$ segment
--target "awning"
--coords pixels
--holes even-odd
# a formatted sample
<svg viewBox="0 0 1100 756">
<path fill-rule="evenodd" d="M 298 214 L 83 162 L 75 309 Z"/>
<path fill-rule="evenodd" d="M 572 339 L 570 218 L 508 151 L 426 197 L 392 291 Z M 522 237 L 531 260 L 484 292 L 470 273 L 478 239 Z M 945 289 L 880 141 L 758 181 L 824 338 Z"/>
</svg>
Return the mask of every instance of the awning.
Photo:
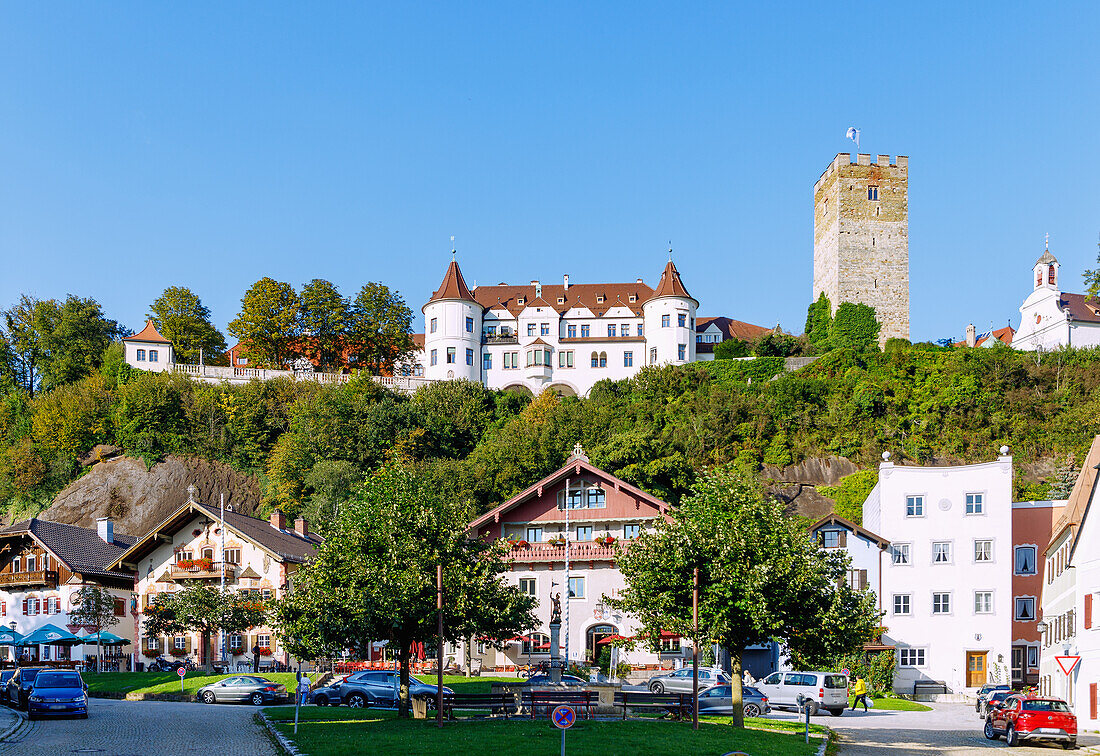
<svg viewBox="0 0 1100 756">
<path fill-rule="evenodd" d="M 51 624 L 46 624 L 20 639 L 13 645 L 20 646 L 53 645 L 74 645 L 82 643 L 82 639 L 68 631 Z"/>
<path fill-rule="evenodd" d="M 13 630 L 5 629 L 0 632 L 0 645 L 14 645 L 24 637 Z"/>
<path fill-rule="evenodd" d="M 80 639 L 83 644 L 88 645 L 119 646 L 131 644 L 131 641 L 123 638 L 107 631 L 101 631 L 101 632 L 85 636 Z"/>
</svg>

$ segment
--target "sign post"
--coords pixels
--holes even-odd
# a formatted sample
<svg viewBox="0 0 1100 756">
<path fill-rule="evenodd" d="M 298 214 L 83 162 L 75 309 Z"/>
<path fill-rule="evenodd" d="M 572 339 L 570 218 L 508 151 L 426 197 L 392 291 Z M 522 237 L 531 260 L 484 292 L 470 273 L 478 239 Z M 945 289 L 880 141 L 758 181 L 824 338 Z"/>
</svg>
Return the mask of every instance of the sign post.
<svg viewBox="0 0 1100 756">
<path fill-rule="evenodd" d="M 562 705 L 557 707 L 552 712 L 551 719 L 554 725 L 561 730 L 561 756 L 565 756 L 565 731 L 571 727 L 575 721 L 575 712 L 570 706 Z"/>
<path fill-rule="evenodd" d="M 186 668 L 182 665 L 177 668 L 176 671 L 181 681 L 181 694 L 185 692 L 184 685 L 184 678 L 186 674 Z"/>
</svg>

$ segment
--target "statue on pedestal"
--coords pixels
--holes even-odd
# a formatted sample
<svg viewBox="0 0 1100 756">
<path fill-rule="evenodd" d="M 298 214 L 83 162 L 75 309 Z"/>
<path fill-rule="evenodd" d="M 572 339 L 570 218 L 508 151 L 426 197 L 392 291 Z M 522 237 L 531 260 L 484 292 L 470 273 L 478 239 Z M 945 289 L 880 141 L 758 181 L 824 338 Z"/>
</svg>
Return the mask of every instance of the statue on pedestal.
<svg viewBox="0 0 1100 756">
<path fill-rule="evenodd" d="M 561 611 L 560 592 L 551 595 L 551 615 L 550 622 L 560 621 L 561 617 Z"/>
</svg>

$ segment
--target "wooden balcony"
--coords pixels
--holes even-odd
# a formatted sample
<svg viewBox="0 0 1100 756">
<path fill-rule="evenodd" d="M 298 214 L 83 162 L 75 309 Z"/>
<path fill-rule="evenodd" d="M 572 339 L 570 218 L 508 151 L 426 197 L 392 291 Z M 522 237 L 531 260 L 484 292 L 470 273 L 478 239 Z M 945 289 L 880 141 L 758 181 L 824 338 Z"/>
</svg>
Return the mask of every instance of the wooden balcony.
<svg viewBox="0 0 1100 756">
<path fill-rule="evenodd" d="M 514 547 L 508 556 L 513 561 L 523 563 L 531 563 L 564 562 L 566 557 L 566 546 L 540 543 L 536 543 L 523 547 Z M 589 562 L 602 561 L 613 561 L 617 558 L 619 545 L 626 546 L 629 542 L 619 541 L 612 545 L 606 545 L 586 542 L 572 543 L 569 547 L 569 561 Z"/>
<path fill-rule="evenodd" d="M 170 575 L 173 580 L 206 579 L 220 579 L 223 573 L 227 582 L 236 580 L 237 565 L 223 562 L 214 562 L 209 570 L 197 565 L 193 565 L 189 567 L 181 567 L 177 564 L 172 566 L 170 570 Z"/>
<path fill-rule="evenodd" d="M 58 581 L 58 572 L 53 570 L 39 570 L 31 572 L 6 573 L 0 574 L 0 586 L 9 587 L 37 587 L 42 586 L 57 587 Z"/>
</svg>

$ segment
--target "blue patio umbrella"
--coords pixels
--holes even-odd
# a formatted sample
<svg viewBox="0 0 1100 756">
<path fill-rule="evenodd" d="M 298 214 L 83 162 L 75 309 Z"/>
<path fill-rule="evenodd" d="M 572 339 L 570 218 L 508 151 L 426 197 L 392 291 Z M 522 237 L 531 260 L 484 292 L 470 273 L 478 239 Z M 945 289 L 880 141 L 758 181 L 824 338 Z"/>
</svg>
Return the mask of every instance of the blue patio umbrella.
<svg viewBox="0 0 1100 756">
<path fill-rule="evenodd" d="M 127 645 L 132 642 L 105 630 L 97 633 L 84 636 L 79 640 L 86 645 L 92 645 L 101 644 L 104 646 L 116 646 Z"/>
<path fill-rule="evenodd" d="M 14 646 L 24 636 L 10 629 L 0 630 L 0 645 Z"/>
<path fill-rule="evenodd" d="M 30 633 L 13 644 L 17 646 L 60 645 L 74 645 L 82 642 L 81 638 L 66 630 L 51 624 L 47 624 Z"/>
</svg>

